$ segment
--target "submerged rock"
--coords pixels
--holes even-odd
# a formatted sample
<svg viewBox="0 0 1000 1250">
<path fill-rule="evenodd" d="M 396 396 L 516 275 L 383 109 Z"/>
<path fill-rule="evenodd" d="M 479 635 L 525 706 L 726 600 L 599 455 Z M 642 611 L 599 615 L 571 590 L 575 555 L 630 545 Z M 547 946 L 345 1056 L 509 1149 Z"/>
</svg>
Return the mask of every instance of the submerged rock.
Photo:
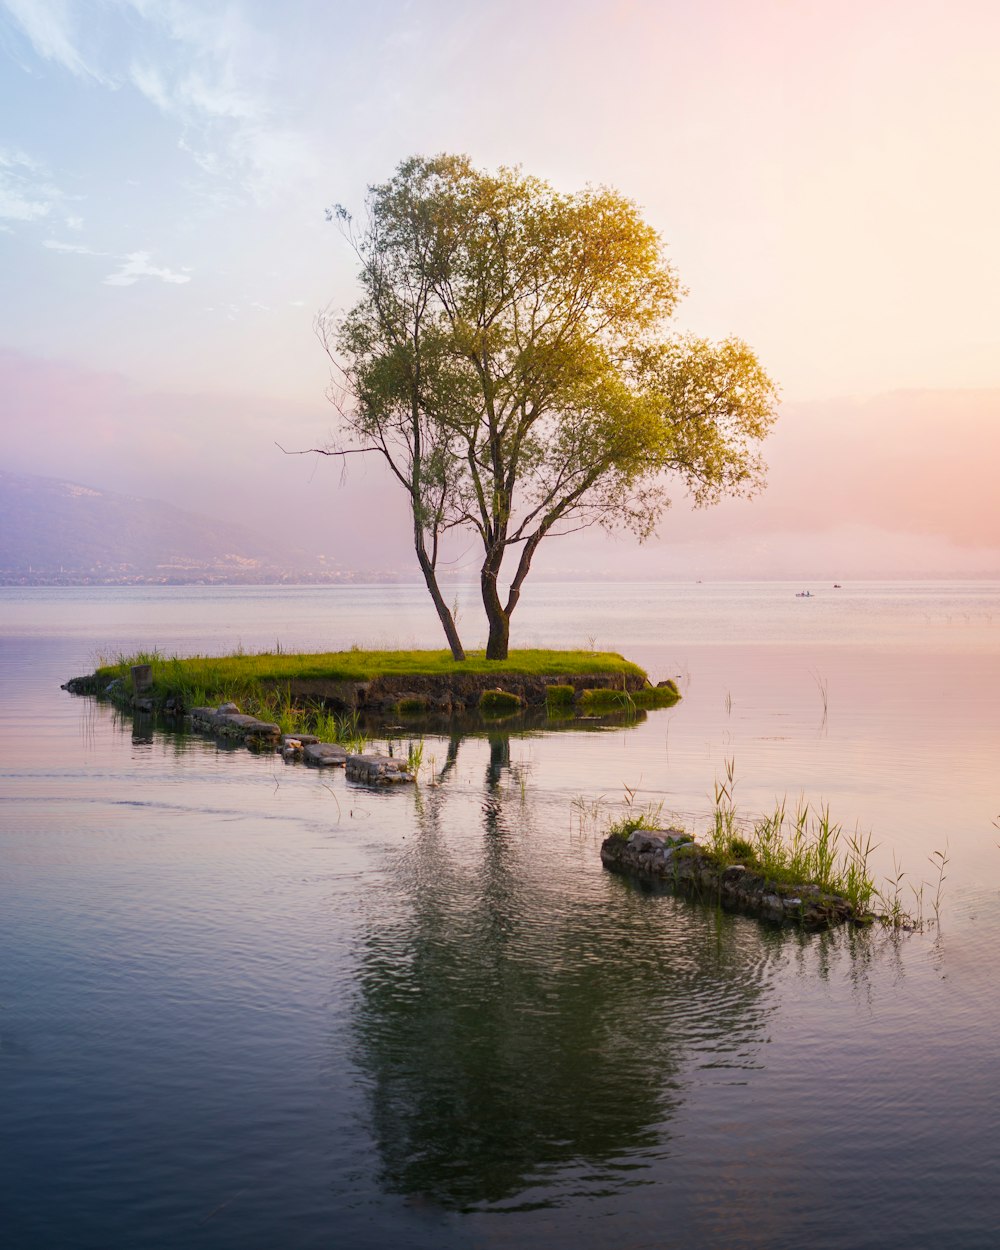
<svg viewBox="0 0 1000 1250">
<path fill-rule="evenodd" d="M 370 784 L 388 784 L 414 782 L 414 777 L 402 760 L 379 754 L 352 754 L 347 757 L 346 766 L 346 774 L 349 779 Z"/>
</svg>

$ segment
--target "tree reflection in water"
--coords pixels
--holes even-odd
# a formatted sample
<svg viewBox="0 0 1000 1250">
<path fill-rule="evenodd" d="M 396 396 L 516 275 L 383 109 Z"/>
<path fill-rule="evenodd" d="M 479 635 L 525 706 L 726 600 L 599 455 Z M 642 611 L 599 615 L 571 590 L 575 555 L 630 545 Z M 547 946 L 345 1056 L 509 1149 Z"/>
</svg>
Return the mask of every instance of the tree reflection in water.
<svg viewBox="0 0 1000 1250">
<path fill-rule="evenodd" d="M 531 797 L 502 782 L 511 770 L 510 735 L 494 731 L 487 741 L 452 737 L 437 786 L 416 793 L 415 828 L 387 868 L 386 890 L 365 933 L 356 1021 L 357 1061 L 368 1082 L 374 1132 L 383 1163 L 385 1188 L 453 1208 L 557 1203 L 571 1192 L 600 1193 L 645 1181 L 653 1160 L 670 1152 L 669 1120 L 683 1092 L 685 1069 L 697 1063 L 740 1068 L 755 1063 L 769 1009 L 768 967 L 783 938 L 748 922 L 647 892 L 599 869 L 596 845 L 543 827 Z M 482 791 L 458 782 L 458 751 L 483 754 L 488 747 Z"/>
</svg>

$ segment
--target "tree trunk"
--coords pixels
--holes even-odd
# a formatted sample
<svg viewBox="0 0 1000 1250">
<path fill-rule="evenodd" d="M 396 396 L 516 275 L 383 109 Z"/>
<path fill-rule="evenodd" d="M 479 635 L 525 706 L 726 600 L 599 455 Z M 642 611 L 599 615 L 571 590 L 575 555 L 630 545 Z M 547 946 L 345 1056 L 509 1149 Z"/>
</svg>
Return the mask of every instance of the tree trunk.
<svg viewBox="0 0 1000 1250">
<path fill-rule="evenodd" d="M 493 660 L 504 660 L 508 659 L 509 639 L 509 616 L 501 603 L 497 590 L 497 575 L 488 559 L 481 572 L 481 587 L 484 606 L 489 626 L 489 634 L 485 658 Z"/>
<path fill-rule="evenodd" d="M 437 580 L 434 565 L 427 553 L 422 532 L 415 523 L 414 536 L 415 550 L 423 573 L 426 584 L 444 630 L 454 661 L 464 661 L 466 657 L 452 613 L 442 595 Z"/>
<path fill-rule="evenodd" d="M 551 525 L 551 521 L 547 521 L 525 542 L 514 578 L 510 586 L 506 606 L 501 603 L 497 587 L 497 576 L 502 553 L 498 559 L 489 554 L 481 572 L 481 580 L 483 600 L 490 629 L 486 655 L 488 659 L 507 660 L 509 651 L 510 618 L 519 601 L 522 585 L 529 571 L 534 552 Z"/>
</svg>

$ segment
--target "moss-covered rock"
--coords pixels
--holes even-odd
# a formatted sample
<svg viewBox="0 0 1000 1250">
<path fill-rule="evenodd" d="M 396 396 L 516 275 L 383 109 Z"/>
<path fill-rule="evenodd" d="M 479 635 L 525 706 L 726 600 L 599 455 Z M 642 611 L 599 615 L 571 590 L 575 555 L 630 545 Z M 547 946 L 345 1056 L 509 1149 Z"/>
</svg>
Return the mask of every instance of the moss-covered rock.
<svg viewBox="0 0 1000 1250">
<path fill-rule="evenodd" d="M 497 688 L 483 691 L 480 698 L 479 707 L 482 714 L 488 716 L 501 716 L 513 714 L 520 710 L 524 705 L 524 701 L 518 694 Z"/>
<path fill-rule="evenodd" d="M 562 710 L 567 710 L 573 707 L 576 697 L 576 692 L 573 686 L 569 684 L 552 684 L 546 686 L 545 692 L 547 705 L 551 708 Z"/>
</svg>

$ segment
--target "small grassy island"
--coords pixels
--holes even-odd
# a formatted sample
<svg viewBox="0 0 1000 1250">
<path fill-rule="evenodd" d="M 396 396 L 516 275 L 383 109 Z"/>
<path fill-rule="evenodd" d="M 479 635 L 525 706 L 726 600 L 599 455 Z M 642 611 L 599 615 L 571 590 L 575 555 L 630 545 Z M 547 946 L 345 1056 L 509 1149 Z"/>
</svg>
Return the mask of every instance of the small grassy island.
<svg viewBox="0 0 1000 1250">
<path fill-rule="evenodd" d="M 698 844 L 690 834 L 678 828 L 658 829 L 644 826 L 614 829 L 601 845 L 601 859 L 607 868 L 657 881 L 678 893 L 697 899 L 714 901 L 725 909 L 779 923 L 794 924 L 810 930 L 820 930 L 849 921 L 867 926 L 877 917 L 869 910 L 875 888 L 868 877 L 853 879 L 851 872 L 817 872 L 813 864 L 792 864 L 787 854 L 783 866 L 762 862 L 757 850 L 749 841 L 734 838 L 728 846 Z"/>
<path fill-rule="evenodd" d="M 269 721 L 281 732 L 316 731 L 327 727 L 334 716 L 411 717 L 473 713 L 488 718 L 502 718 L 536 708 L 555 718 L 622 713 L 674 705 L 681 696 L 672 679 L 653 686 L 643 669 L 613 652 L 542 650 L 512 651 L 504 661 L 489 660 L 480 651 L 457 663 L 447 650 L 377 651 L 353 650 L 316 654 L 263 653 L 168 658 L 158 653 L 139 653 L 99 666 L 94 673 L 65 683 L 69 691 L 109 698 L 129 710 L 178 716 L 203 705 L 235 703 L 247 714 Z"/>
<path fill-rule="evenodd" d="M 374 784 L 417 781 L 424 732 L 508 734 L 534 728 L 637 723 L 649 709 L 673 706 L 682 697 L 672 678 L 653 686 L 643 669 L 614 652 L 533 650 L 513 651 L 506 660 L 490 660 L 481 652 L 456 662 L 448 651 L 371 651 L 354 648 L 348 651 L 313 654 L 262 653 L 168 658 L 158 652 L 124 655 L 64 684 L 69 692 L 106 699 L 135 716 L 162 716 L 178 725 L 320 767 L 343 766 L 349 779 Z M 604 866 L 761 919 L 819 930 L 847 921 L 865 925 L 877 920 L 898 928 L 921 927 L 895 897 L 879 893 L 867 869 L 871 842 L 857 835 L 840 848 L 840 831 L 824 809 L 812 815 L 804 802 L 788 822 L 783 804 L 751 825 L 738 815 L 733 799 L 734 763 L 715 787 L 714 827 L 708 841 L 700 844 L 685 830 L 658 824 L 659 808 L 632 811 L 610 827 L 600 849 Z M 417 737 L 406 756 L 393 755 L 393 742 L 407 732 Z M 388 755 L 366 753 L 370 738 L 384 739 Z M 946 857 L 942 856 L 934 906 L 937 913 Z"/>
</svg>

